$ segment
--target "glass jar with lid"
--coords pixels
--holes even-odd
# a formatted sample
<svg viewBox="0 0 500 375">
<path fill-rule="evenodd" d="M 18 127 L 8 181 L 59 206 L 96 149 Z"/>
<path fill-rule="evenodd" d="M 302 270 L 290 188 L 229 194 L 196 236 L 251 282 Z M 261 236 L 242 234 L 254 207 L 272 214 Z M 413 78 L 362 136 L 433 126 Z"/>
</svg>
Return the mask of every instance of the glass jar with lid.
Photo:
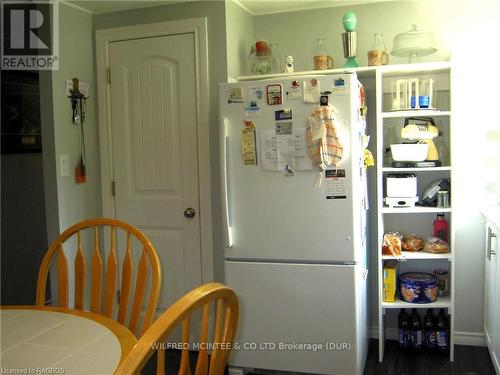
<svg viewBox="0 0 500 375">
<path fill-rule="evenodd" d="M 333 69 L 333 58 L 329 55 L 327 46 L 325 38 L 316 38 L 316 45 L 315 52 L 313 57 L 314 65 L 314 70 L 320 70 Z"/>
<path fill-rule="evenodd" d="M 386 47 L 383 38 L 383 34 L 381 33 L 375 33 L 374 36 L 374 38 L 371 51 L 372 50 L 376 50 L 386 52 Z"/>
<path fill-rule="evenodd" d="M 268 43 L 264 40 L 258 40 L 251 48 L 249 56 L 250 72 L 252 75 L 263 74 L 267 74 L 272 73 L 272 60 L 271 51 Z"/>
<path fill-rule="evenodd" d="M 372 48 L 368 53 L 368 65 L 373 66 L 386 65 L 388 62 L 388 55 L 386 51 L 386 47 L 384 42 L 382 33 L 375 33 L 373 42 Z"/>
</svg>

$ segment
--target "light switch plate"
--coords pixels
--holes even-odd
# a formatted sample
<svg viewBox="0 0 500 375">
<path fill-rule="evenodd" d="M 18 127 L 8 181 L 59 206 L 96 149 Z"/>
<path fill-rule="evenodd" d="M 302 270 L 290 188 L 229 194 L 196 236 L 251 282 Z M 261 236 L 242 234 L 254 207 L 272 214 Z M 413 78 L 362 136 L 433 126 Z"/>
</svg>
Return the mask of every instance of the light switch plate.
<svg viewBox="0 0 500 375">
<path fill-rule="evenodd" d="M 65 155 L 60 155 L 59 159 L 60 165 L 60 176 L 63 177 L 68 177 L 69 175 L 69 155 L 63 154 Z"/>
</svg>

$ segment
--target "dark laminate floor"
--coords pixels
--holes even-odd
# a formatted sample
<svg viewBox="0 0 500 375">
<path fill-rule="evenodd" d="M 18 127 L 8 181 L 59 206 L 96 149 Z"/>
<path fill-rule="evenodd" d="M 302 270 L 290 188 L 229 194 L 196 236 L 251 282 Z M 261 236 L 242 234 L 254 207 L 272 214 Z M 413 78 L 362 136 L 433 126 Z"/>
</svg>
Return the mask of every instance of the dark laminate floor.
<svg viewBox="0 0 500 375">
<path fill-rule="evenodd" d="M 384 358 L 384 362 L 378 363 L 378 344 L 377 340 L 371 340 L 367 361 L 365 366 L 364 375 L 463 375 L 496 375 L 488 351 L 486 347 L 465 346 L 455 345 L 454 363 L 449 362 L 449 357 L 448 353 L 444 354 L 434 353 L 420 353 L 416 355 L 410 352 L 404 352 L 398 349 L 396 341 L 388 341 L 386 347 Z"/>
<path fill-rule="evenodd" d="M 365 366 L 364 375 L 496 375 L 488 351 L 487 347 L 479 347 L 455 345 L 455 359 L 453 363 L 449 362 L 449 356 L 446 354 L 430 353 L 422 353 L 416 354 L 399 350 L 395 341 L 388 341 L 384 358 L 384 362 L 378 363 L 378 340 L 371 340 L 369 350 L 367 361 Z M 177 373 L 180 357 L 179 352 L 171 352 L 167 353 L 166 361 L 167 365 L 167 375 L 173 375 Z M 142 372 L 143 375 L 155 374 L 156 362 L 155 355 Z M 196 356 L 192 352 L 191 361 L 191 367 L 194 371 Z M 272 374 L 279 374 L 277 371 Z M 253 375 L 260 375 L 256 373 Z"/>
</svg>

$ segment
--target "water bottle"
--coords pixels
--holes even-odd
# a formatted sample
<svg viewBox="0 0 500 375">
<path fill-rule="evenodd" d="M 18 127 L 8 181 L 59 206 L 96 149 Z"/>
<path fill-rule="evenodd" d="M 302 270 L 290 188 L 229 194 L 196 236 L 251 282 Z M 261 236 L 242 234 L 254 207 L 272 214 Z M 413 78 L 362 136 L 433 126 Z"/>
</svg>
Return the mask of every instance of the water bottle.
<svg viewBox="0 0 500 375">
<path fill-rule="evenodd" d="M 445 313 L 444 309 L 440 309 L 437 319 L 436 328 L 437 347 L 438 351 L 444 351 L 442 352 L 448 351 L 449 347 L 448 321 L 448 319 Z"/>
<path fill-rule="evenodd" d="M 423 345 L 426 350 L 430 351 L 434 351 L 436 348 L 436 338 L 435 317 L 433 313 L 432 309 L 429 308 L 424 318 L 423 323 Z"/>
<path fill-rule="evenodd" d="M 421 318 L 416 308 L 413 308 L 412 313 L 410 316 L 410 334 L 411 348 L 416 351 L 420 351 L 422 348 L 422 327 Z"/>
<path fill-rule="evenodd" d="M 400 348 L 404 349 L 408 349 L 410 347 L 409 342 L 409 317 L 405 309 L 401 309 L 401 310 L 398 316 L 399 341 L 399 344 Z"/>
</svg>

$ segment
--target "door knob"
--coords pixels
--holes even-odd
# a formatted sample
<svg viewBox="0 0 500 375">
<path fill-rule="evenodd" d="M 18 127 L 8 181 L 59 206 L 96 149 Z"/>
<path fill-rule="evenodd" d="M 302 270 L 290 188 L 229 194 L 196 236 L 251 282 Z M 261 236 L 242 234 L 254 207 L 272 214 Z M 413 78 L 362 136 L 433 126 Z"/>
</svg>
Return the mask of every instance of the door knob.
<svg viewBox="0 0 500 375">
<path fill-rule="evenodd" d="M 187 218 L 192 218 L 194 217 L 196 213 L 194 209 L 190 207 L 189 207 L 184 210 L 184 216 Z"/>
</svg>

